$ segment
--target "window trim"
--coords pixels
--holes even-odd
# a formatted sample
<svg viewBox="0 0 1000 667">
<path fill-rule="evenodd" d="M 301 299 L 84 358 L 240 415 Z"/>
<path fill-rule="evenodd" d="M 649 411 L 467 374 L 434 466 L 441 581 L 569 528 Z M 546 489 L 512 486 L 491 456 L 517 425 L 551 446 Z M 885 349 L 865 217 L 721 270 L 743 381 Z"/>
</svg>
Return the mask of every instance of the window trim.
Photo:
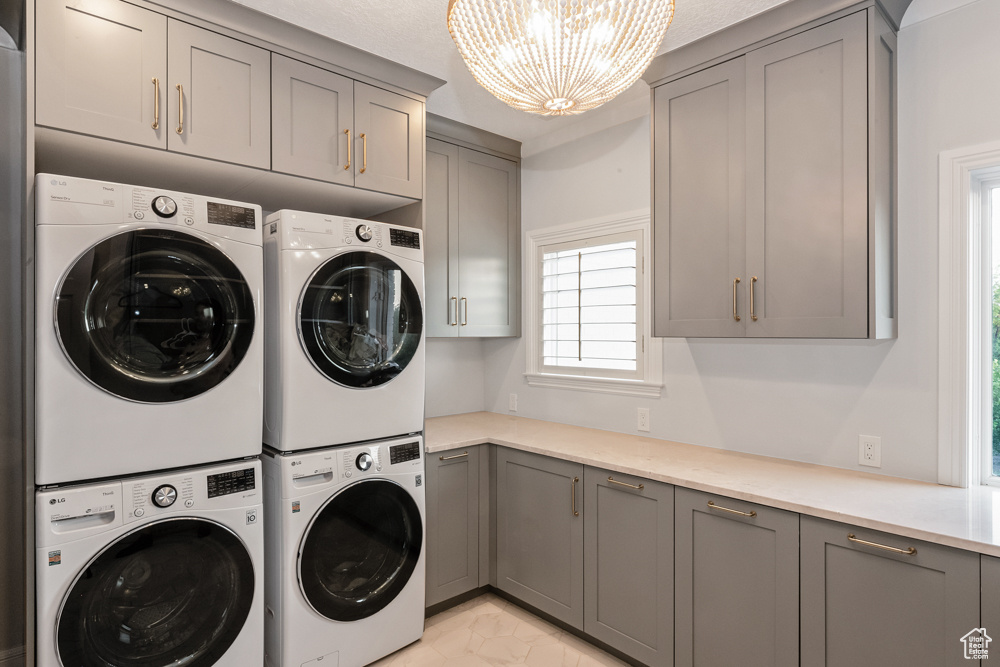
<svg viewBox="0 0 1000 667">
<path fill-rule="evenodd" d="M 526 237 L 525 285 L 526 307 L 526 370 L 524 374 L 528 385 L 534 386 L 653 398 L 659 398 L 662 390 L 662 341 L 651 337 L 651 285 L 649 268 L 651 264 L 651 230 L 650 213 L 648 209 L 587 220 L 529 232 Z M 638 231 L 641 241 L 640 273 L 641 331 L 643 353 L 637 363 L 637 374 L 641 379 L 578 375 L 549 372 L 542 365 L 542 249 L 553 245 L 578 241 L 595 236 L 607 236 Z"/>
<path fill-rule="evenodd" d="M 982 483 L 982 455 L 985 430 L 985 386 L 983 354 L 990 343 L 984 339 L 986 330 L 984 304 L 984 252 L 987 259 L 990 247 L 982 245 L 985 233 L 980 206 L 984 184 L 1000 177 L 1000 141 L 942 152 L 939 157 L 939 180 L 938 373 L 938 480 L 940 484 L 962 487 Z"/>
</svg>

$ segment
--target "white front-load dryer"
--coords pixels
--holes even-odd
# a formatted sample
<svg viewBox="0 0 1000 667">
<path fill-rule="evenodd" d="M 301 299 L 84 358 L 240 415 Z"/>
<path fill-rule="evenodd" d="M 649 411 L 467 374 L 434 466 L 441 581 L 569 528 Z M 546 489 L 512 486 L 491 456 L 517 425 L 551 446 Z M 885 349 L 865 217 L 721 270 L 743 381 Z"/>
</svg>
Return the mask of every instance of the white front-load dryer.
<svg viewBox="0 0 1000 667">
<path fill-rule="evenodd" d="M 270 667 L 362 667 L 422 637 L 425 593 L 424 534 L 425 512 L 422 439 L 417 436 L 297 453 L 281 453 L 265 448 L 263 457 L 267 554 L 265 582 L 265 666 Z"/>
<path fill-rule="evenodd" d="M 35 338 L 35 397 L 36 483 L 44 486 L 236 459 L 260 454 L 263 405 L 263 255 L 259 206 L 194 195 L 41 173 L 36 177 Z"/>
<path fill-rule="evenodd" d="M 420 230 L 349 218 L 281 210 L 266 218 L 264 238 L 266 288 L 265 411 L 264 443 L 284 452 L 392 437 L 423 431 L 424 401 L 423 250 Z"/>
<path fill-rule="evenodd" d="M 36 667 L 134 667 L 138 665 L 245 667 L 263 664 L 264 535 L 260 461 L 246 460 L 228 464 L 190 469 L 164 474 L 43 490 L 36 493 Z"/>
</svg>

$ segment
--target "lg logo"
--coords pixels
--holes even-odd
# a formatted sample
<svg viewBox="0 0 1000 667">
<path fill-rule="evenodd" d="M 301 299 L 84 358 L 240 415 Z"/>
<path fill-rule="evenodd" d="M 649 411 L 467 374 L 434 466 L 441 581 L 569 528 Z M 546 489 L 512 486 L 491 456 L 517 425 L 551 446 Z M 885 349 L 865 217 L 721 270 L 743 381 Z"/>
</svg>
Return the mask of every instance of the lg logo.
<svg viewBox="0 0 1000 667">
<path fill-rule="evenodd" d="M 67 498 L 54 498 L 49 501 L 50 505 L 54 505 L 58 503 L 65 503 L 66 499 Z"/>
</svg>

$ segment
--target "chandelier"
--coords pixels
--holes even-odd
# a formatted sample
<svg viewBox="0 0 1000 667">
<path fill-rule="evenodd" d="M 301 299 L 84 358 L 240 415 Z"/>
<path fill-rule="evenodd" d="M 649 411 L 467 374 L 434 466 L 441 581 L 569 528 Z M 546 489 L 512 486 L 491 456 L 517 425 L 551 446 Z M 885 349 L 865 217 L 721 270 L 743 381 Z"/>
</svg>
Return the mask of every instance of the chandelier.
<svg viewBox="0 0 1000 667">
<path fill-rule="evenodd" d="M 673 17 L 674 0 L 450 0 L 448 10 L 448 29 L 475 80 L 499 99 L 516 109 L 544 115 L 578 114 L 607 102 L 629 87 L 644 71 L 655 54 Z"/>
</svg>

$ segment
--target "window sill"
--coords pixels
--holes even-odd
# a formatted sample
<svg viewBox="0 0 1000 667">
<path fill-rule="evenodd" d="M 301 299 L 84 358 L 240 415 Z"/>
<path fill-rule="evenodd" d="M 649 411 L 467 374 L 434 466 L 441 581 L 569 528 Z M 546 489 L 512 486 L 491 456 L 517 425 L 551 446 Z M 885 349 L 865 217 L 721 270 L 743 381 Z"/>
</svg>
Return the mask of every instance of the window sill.
<svg viewBox="0 0 1000 667">
<path fill-rule="evenodd" d="M 565 389 L 619 395 L 657 398 L 661 396 L 663 384 L 633 380 L 579 376 L 567 376 L 551 374 L 525 373 L 525 377 L 529 386 Z"/>
</svg>

